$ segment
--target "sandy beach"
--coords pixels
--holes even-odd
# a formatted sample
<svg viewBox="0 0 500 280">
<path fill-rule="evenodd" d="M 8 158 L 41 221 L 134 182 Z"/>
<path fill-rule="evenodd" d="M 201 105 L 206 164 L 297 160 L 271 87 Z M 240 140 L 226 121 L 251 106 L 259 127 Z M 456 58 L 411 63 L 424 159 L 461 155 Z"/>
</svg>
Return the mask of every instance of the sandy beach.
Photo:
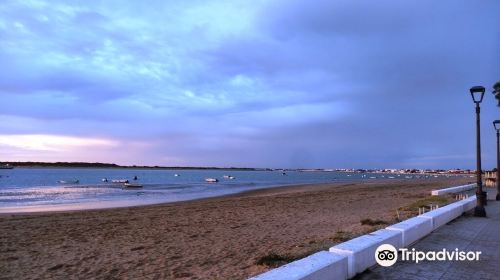
<svg viewBox="0 0 500 280">
<path fill-rule="evenodd" d="M 399 180 L 356 183 L 317 184 L 276 188 L 223 197 L 176 203 L 124 208 L 54 213 L 41 213 L 16 215 L 6 214 L 0 216 L 0 279 L 225 279 L 244 279 L 270 269 L 270 265 L 265 265 L 267 259 L 288 261 L 325 248 L 349 238 L 396 222 L 396 209 L 404 207 L 429 196 L 430 190 L 471 182 L 471 178 L 452 177 L 427 180 Z M 363 219 L 371 219 L 379 224 L 361 223 Z"/>
</svg>

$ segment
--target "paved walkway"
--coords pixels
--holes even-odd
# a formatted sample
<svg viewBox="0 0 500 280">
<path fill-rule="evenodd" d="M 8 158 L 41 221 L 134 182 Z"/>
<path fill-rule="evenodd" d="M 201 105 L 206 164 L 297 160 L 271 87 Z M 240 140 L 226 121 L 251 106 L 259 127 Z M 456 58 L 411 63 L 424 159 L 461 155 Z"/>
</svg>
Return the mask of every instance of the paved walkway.
<svg viewBox="0 0 500 280">
<path fill-rule="evenodd" d="M 454 251 L 456 247 L 461 251 L 481 251 L 480 261 L 428 261 L 416 263 L 407 261 L 399 261 L 391 267 L 386 267 L 376 266 L 358 276 L 356 279 L 414 279 L 431 280 L 438 279 L 442 280 L 471 279 L 500 279 L 500 201 L 488 201 L 488 205 L 486 206 L 487 218 L 480 218 L 472 216 L 470 212 L 435 231 L 409 248 L 421 251 L 438 251 L 444 248 L 450 251 Z"/>
</svg>

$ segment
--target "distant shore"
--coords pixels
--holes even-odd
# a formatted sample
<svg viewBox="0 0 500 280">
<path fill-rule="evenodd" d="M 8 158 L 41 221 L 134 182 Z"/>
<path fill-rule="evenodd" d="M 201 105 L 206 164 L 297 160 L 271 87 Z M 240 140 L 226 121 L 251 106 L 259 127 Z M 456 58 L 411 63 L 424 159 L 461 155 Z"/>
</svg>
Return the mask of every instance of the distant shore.
<svg viewBox="0 0 500 280">
<path fill-rule="evenodd" d="M 134 165 L 128 166 L 120 165 L 112 163 L 104 163 L 72 162 L 0 162 L 0 165 L 5 166 L 19 167 L 26 168 L 111 168 L 134 169 L 152 169 L 175 170 L 217 170 L 240 171 L 261 171 L 270 170 L 272 169 L 260 168 L 230 167 L 201 167 L 161 166 L 142 166 Z"/>
<path fill-rule="evenodd" d="M 0 216 L 0 248 L 1 256 L 0 269 L 6 279 L 60 278 L 69 275 L 85 278 L 133 278 L 156 277 L 163 279 L 243 279 L 270 269 L 268 262 L 279 264 L 324 248 L 359 234 L 376 229 L 377 224 L 394 223 L 397 209 L 429 196 L 429 190 L 468 183 L 471 179 L 460 177 L 444 177 L 431 180 L 397 180 L 372 182 L 319 184 L 281 187 L 253 191 L 221 197 L 203 199 L 192 201 L 123 208 L 55 213 L 44 213 Z"/>
<path fill-rule="evenodd" d="M 450 176 L 459 175 L 474 175 L 475 171 L 467 169 L 466 170 L 456 169 L 449 170 L 439 169 L 435 170 L 429 169 L 350 169 L 308 168 L 267 168 L 245 167 L 226 167 L 204 166 L 168 166 L 124 165 L 119 165 L 114 163 L 86 162 L 35 162 L 31 161 L 23 162 L 15 162 L 7 161 L 5 162 L 0 162 L 0 166 L 31 168 L 106 168 L 129 169 L 142 169 L 175 170 L 216 170 L 239 171 L 287 171 L 310 172 L 331 172 L 354 173 L 369 173 L 382 174 L 390 176 L 401 175 L 429 176 L 436 175 L 446 175 Z"/>
</svg>

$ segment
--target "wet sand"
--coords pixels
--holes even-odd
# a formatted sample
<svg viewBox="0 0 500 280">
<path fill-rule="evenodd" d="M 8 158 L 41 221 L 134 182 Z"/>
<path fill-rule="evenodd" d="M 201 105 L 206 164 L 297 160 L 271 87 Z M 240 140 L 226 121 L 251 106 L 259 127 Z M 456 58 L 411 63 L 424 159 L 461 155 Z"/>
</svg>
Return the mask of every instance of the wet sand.
<svg viewBox="0 0 500 280">
<path fill-rule="evenodd" d="M 123 208 L 54 213 L 6 214 L 0 216 L 0 279 L 183 279 L 244 279 L 268 270 L 269 266 L 256 264 L 260 258 L 272 254 L 294 258 L 331 246 L 344 238 L 375 230 L 377 226 L 363 225 L 359 221 L 367 218 L 394 223 L 397 209 L 429 195 L 430 190 L 468 183 L 473 179 L 456 177 L 425 180 L 398 180 L 356 183 L 303 185 L 254 191 L 236 195 L 185 202 Z"/>
</svg>

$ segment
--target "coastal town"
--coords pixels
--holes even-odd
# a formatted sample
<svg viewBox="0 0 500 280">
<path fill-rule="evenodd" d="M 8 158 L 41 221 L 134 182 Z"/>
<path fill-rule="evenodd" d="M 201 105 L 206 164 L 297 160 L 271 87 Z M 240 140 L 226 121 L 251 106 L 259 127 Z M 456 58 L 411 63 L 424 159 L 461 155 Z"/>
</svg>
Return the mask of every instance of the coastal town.
<svg viewBox="0 0 500 280">
<path fill-rule="evenodd" d="M 350 169 L 342 168 L 340 169 L 297 169 L 297 171 L 306 172 L 313 172 L 317 171 L 328 172 L 335 172 L 358 173 L 378 173 L 399 174 L 467 174 L 475 174 L 476 170 L 466 169 L 446 169 L 448 170 L 442 169 Z"/>
</svg>

